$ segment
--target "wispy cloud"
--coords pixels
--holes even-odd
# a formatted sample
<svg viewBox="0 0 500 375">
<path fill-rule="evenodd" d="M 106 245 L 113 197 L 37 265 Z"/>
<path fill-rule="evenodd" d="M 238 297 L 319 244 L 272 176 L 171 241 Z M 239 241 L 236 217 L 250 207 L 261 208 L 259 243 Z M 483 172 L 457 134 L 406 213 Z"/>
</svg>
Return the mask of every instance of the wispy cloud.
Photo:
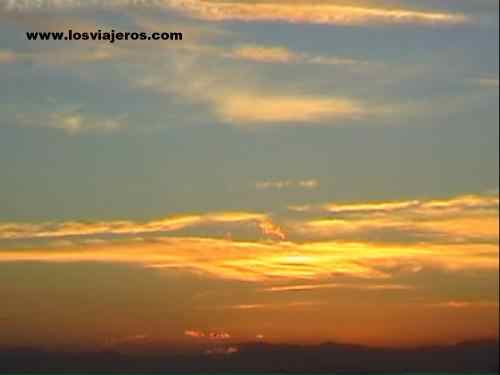
<svg viewBox="0 0 500 375">
<path fill-rule="evenodd" d="M 493 78 L 489 77 L 491 78 L 482 78 L 476 81 L 481 85 L 481 86 L 489 88 L 498 88 L 500 84 L 498 83 L 500 82 L 498 78 Z"/>
<path fill-rule="evenodd" d="M 0 64 L 4 64 L 13 63 L 17 61 L 18 60 L 18 56 L 15 52 L 8 50 L 0 50 Z"/>
<path fill-rule="evenodd" d="M 204 76 L 202 72 L 195 83 L 189 79 L 174 87 L 169 86 L 161 78 L 153 77 L 140 80 L 135 84 L 141 87 L 160 91 L 169 94 L 173 92 L 194 102 L 205 104 L 219 121 L 233 125 L 250 128 L 260 126 L 309 126 L 321 124 L 328 126 L 334 126 L 345 120 L 356 120 L 369 116 L 383 115 L 387 113 L 387 109 L 374 106 L 354 99 L 338 97 L 297 95 L 281 93 L 274 93 L 266 90 L 232 87 L 232 83 L 228 83 L 211 76 Z"/>
<path fill-rule="evenodd" d="M 304 180 L 278 180 L 258 181 L 256 184 L 256 189 L 261 190 L 275 189 L 278 190 L 289 188 L 314 189 L 318 188 L 320 185 L 319 181 L 315 179 L 308 179 Z"/>
<path fill-rule="evenodd" d="M 351 67 L 369 67 L 380 66 L 373 62 L 352 59 L 341 57 L 325 55 L 312 55 L 307 53 L 294 51 L 284 46 L 272 46 L 253 44 L 244 44 L 235 47 L 228 52 L 225 51 L 221 52 L 221 56 L 237 60 L 242 60 L 260 63 L 275 63 L 280 64 L 287 63 L 342 66 Z"/>
<path fill-rule="evenodd" d="M 9 223 L 0 223 L 0 239 L 9 239 L 14 240 L 44 238 L 77 237 L 91 238 L 97 235 L 120 235 L 157 234 L 176 231 L 187 228 L 210 224 L 218 225 L 239 224 L 252 224 L 261 229 L 262 233 L 273 238 L 284 238 L 283 231 L 275 224 L 271 220 L 269 216 L 265 214 L 246 212 L 220 212 L 195 215 L 172 216 L 162 219 L 143 222 L 137 222 L 124 220 L 96 222 L 83 222 L 73 221 L 30 224 L 13 222 Z"/>
<path fill-rule="evenodd" d="M 254 44 L 244 44 L 233 48 L 230 52 L 221 52 L 221 55 L 228 58 L 239 60 L 244 60 L 261 63 L 277 63 L 281 64 L 286 63 L 307 64 L 328 65 L 333 65 L 355 67 L 372 67 L 380 65 L 373 62 L 351 59 L 342 57 L 323 55 L 313 55 L 302 52 L 293 51 L 284 46 L 270 46 Z"/>
<path fill-rule="evenodd" d="M 344 98 L 333 98 L 316 96 L 303 96 L 277 95 L 261 93 L 227 92 L 213 97 L 214 109 L 219 118 L 225 122 L 244 125 L 273 124 L 289 125 L 318 123 L 327 120 L 331 120 L 330 124 L 334 124 L 336 120 L 355 119 L 365 116 L 370 110 L 357 101 Z"/>
<path fill-rule="evenodd" d="M 428 307 L 431 307 L 447 309 L 464 309 L 485 308 L 498 308 L 498 302 L 482 301 L 470 301 L 454 300 L 449 301 L 427 304 Z"/>
<path fill-rule="evenodd" d="M 218 347 L 212 348 L 205 350 L 205 354 L 208 355 L 212 356 L 229 355 L 239 352 L 239 351 L 238 347 L 234 346 L 231 346 L 227 347 Z"/>
<path fill-rule="evenodd" d="M 220 340 L 226 340 L 231 338 L 231 335 L 229 333 L 221 331 L 207 332 L 202 331 L 198 330 L 186 330 L 183 335 L 190 337 L 198 339 Z"/>
<path fill-rule="evenodd" d="M 316 307 L 325 303 L 324 301 L 294 301 L 286 303 L 272 303 L 250 304 L 240 304 L 225 306 L 222 308 L 233 310 L 261 310 L 296 309 L 301 309 L 313 307 Z M 262 335 L 256 335 L 256 338 L 260 340 L 265 337 Z"/>
<path fill-rule="evenodd" d="M 308 284 L 296 285 L 274 286 L 263 289 L 264 291 L 269 292 L 298 292 L 311 291 L 321 289 L 353 289 L 369 291 L 385 290 L 386 291 L 395 290 L 393 291 L 410 290 L 414 288 L 408 285 L 394 284 L 356 284 L 334 283 L 325 283 L 323 284 Z"/>
<path fill-rule="evenodd" d="M 274 63 L 287 63 L 299 61 L 300 56 L 285 47 L 267 47 L 255 45 L 243 45 L 245 46 L 240 46 L 225 54 L 226 57 L 241 60 L 246 60 L 255 62 Z"/>
<path fill-rule="evenodd" d="M 96 7 L 113 8 L 126 8 L 131 6 L 150 7 L 166 7 L 189 17 L 213 22 L 228 21 L 253 22 L 276 22 L 337 25 L 362 26 L 376 24 L 414 24 L 418 25 L 439 24 L 460 24 L 470 21 L 466 15 L 458 13 L 451 13 L 428 10 L 417 10 L 401 6 L 395 7 L 393 3 L 375 5 L 371 2 L 337 1 L 312 2 L 285 0 L 258 1 L 232 0 L 228 1 L 210 0 L 95 0 L 88 1 L 77 0 L 8 0 L 1 9 L 9 11 L 25 11 L 41 9 L 82 8 Z"/>
<path fill-rule="evenodd" d="M 63 248 L 44 248 L 40 246 L 32 249 L 2 250 L 1 262 L 49 262 L 56 263 L 79 262 L 97 262 L 135 264 L 148 268 L 159 270 L 173 270 L 200 273 L 216 278 L 256 282 L 262 281 L 295 280 L 325 280 L 337 274 L 363 279 L 391 279 L 392 270 L 408 269 L 412 273 L 414 269 L 430 268 L 456 272 L 467 270 L 477 270 L 494 271 L 498 269 L 498 246 L 494 244 L 461 244 L 439 245 L 432 244 L 388 245 L 354 242 L 321 241 L 300 243 L 288 242 L 276 242 L 270 243 L 187 237 L 169 237 L 140 242 L 124 242 L 113 244 Z"/>
<path fill-rule="evenodd" d="M 315 94 L 313 90 L 304 91 L 297 87 L 273 84 L 272 80 L 264 80 L 252 67 L 229 63 L 223 71 L 216 65 L 209 67 L 201 57 L 207 49 L 202 47 L 202 55 L 195 53 L 191 55 L 182 53 L 170 54 L 171 61 L 167 69 L 160 71 L 148 71 L 143 77 L 130 81 L 133 87 L 149 90 L 182 99 L 198 108 L 202 108 L 202 113 L 207 112 L 203 119 L 212 118 L 216 121 L 246 129 L 291 126 L 339 126 L 369 118 L 373 119 L 391 117 L 400 111 L 401 106 L 339 94 L 331 95 L 323 93 Z M 233 59 L 235 53 L 246 58 L 257 58 L 261 60 L 281 60 L 294 57 L 283 49 L 259 52 L 263 56 L 256 57 L 254 48 L 246 51 L 229 52 Z M 208 53 L 217 56 L 228 57 L 228 53 L 223 49 L 209 49 Z M 309 58 L 317 63 L 327 63 L 327 57 L 318 56 Z M 235 78 L 227 80 L 228 75 Z"/>
<path fill-rule="evenodd" d="M 467 243 L 498 243 L 498 209 L 499 203 L 498 196 L 484 195 L 466 195 L 448 199 L 434 200 L 417 200 L 351 203 L 333 203 L 322 205 L 306 205 L 289 207 L 295 214 L 307 217 L 288 225 L 288 232 L 300 234 L 309 238 L 332 238 L 349 240 L 363 238 L 370 241 L 392 242 Z"/>
<path fill-rule="evenodd" d="M 93 132 L 112 133 L 126 128 L 125 116 L 107 117 L 102 116 L 90 115 L 83 113 L 78 109 L 71 109 L 56 112 L 44 113 L 17 113 L 16 116 L 17 123 L 22 126 L 33 127 L 43 127 L 60 130 L 69 135 L 74 135 L 82 133 Z"/>
<path fill-rule="evenodd" d="M 377 280 L 391 279 L 392 272 L 419 272 L 425 268 L 449 271 L 479 270 L 494 271 L 498 269 L 498 198 L 489 196 L 463 196 L 448 199 L 420 201 L 336 204 L 331 212 L 342 217 L 336 218 L 317 218 L 307 211 L 296 214 L 307 216 L 300 219 L 279 218 L 280 226 L 274 223 L 268 214 L 245 212 L 225 212 L 171 217 L 142 223 L 132 221 L 37 223 L 1 223 L 0 236 L 9 245 L 2 252 L 1 262 L 32 261 L 37 262 L 101 262 L 137 264 L 147 268 L 202 273 L 216 278 L 249 281 L 303 280 L 297 284 L 276 286 L 285 290 L 356 287 L 323 281 L 338 275 Z M 233 226 L 253 227 L 268 238 L 274 238 L 280 241 L 263 241 L 259 239 L 240 241 L 213 237 L 204 229 L 195 238 L 191 232 L 210 224 L 225 232 Z M 404 289 L 404 285 L 378 282 L 369 286 L 358 286 L 360 290 Z M 29 242 L 46 238 L 65 242 L 48 245 Z M 190 227 L 191 233 L 167 237 L 162 235 Z M 319 205 L 323 216 L 333 205 Z M 25 247 L 9 249 L 17 241 L 23 241 Z"/>
<path fill-rule="evenodd" d="M 460 24 L 468 21 L 466 15 L 429 11 L 418 11 L 410 9 L 399 8 L 340 5 L 328 2 L 276 1 L 263 2 L 198 0 L 165 0 L 166 6 L 176 10 L 188 16 L 208 21 L 274 22 L 301 23 L 332 25 L 342 25 L 359 26 L 375 24 Z"/>
</svg>

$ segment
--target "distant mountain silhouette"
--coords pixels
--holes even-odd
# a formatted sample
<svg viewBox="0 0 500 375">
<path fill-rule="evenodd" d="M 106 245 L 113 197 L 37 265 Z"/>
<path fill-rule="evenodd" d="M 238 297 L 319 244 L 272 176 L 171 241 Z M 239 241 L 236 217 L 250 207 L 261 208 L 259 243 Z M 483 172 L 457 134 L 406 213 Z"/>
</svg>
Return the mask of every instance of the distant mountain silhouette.
<svg viewBox="0 0 500 375">
<path fill-rule="evenodd" d="M 279 344 L 253 343 L 232 344 L 218 347 L 213 351 L 200 354 L 149 354 L 126 354 L 115 352 L 51 352 L 27 348 L 15 349 L 5 349 L 0 351 L 0 373 L 49 373 L 53 374 L 72 373 L 252 373 L 372 373 L 431 372 L 466 373 L 499 373 L 498 340 L 483 340 L 485 341 L 466 342 L 451 346 L 440 346 L 409 349 L 379 348 L 331 343 L 307 346 Z"/>
</svg>

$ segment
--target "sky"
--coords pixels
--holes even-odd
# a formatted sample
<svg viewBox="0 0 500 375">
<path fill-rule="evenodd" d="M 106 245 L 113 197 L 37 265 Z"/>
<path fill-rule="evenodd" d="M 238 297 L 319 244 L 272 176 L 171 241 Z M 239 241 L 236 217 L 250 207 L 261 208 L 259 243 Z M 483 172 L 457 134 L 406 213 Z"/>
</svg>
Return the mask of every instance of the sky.
<svg viewBox="0 0 500 375">
<path fill-rule="evenodd" d="M 185 350 L 228 343 L 228 355 L 237 350 L 236 342 L 258 342 L 312 344 L 330 341 L 378 346 L 414 346 L 498 337 L 499 82 L 499 0 L 256 0 L 150 0 L 140 1 L 0 0 L 0 326 L 0 345 L 56 349 Z M 26 31 L 67 31 L 182 32 L 182 41 L 28 41 Z"/>
</svg>

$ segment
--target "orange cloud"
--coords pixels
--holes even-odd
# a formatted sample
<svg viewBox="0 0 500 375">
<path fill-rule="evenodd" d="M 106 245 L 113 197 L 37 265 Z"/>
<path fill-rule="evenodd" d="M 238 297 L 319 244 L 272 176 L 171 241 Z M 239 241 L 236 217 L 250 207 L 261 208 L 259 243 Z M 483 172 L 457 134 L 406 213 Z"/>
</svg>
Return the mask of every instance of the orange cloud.
<svg viewBox="0 0 500 375">
<path fill-rule="evenodd" d="M 5 63 L 5 64 L 10 63 L 12 63 L 18 60 L 18 54 L 17 54 L 14 52 L 7 50 L 0 50 L 0 64 Z"/>
<path fill-rule="evenodd" d="M 228 347 L 219 347 L 208 349 L 205 352 L 206 355 L 230 355 L 238 352 L 240 350 L 236 347 L 232 346 Z"/>
<path fill-rule="evenodd" d="M 296 288 L 348 287 L 336 284 L 324 285 L 324 281 L 337 274 L 363 279 L 390 279 L 394 269 L 403 269 L 413 273 L 426 267 L 457 272 L 468 270 L 498 271 L 498 198 L 490 196 L 464 196 L 440 200 L 338 204 L 334 206 L 321 205 L 311 211 L 306 210 L 295 214 L 306 217 L 292 220 L 281 218 L 279 227 L 265 214 L 246 212 L 225 212 L 175 217 L 141 223 L 128 221 L 43 223 L 39 224 L 5 223 L 0 225 L 0 238 L 15 249 L 3 248 L 0 262 L 100 262 L 137 264 L 148 268 L 200 273 L 216 278 L 256 282 L 269 281 L 301 281 Z M 223 239 L 207 237 L 206 231 L 198 237 L 190 236 L 162 237 L 163 233 L 207 224 L 221 226 L 225 234 L 226 225 L 251 225 L 269 237 L 280 241 L 260 241 L 256 240 L 236 241 L 227 236 Z M 54 238 L 53 243 L 42 246 L 27 239 Z M 382 288 L 403 289 L 403 286 L 391 286 L 378 283 L 363 290 Z M 23 249 L 15 250 L 17 241 L 23 241 Z M 320 213 L 323 218 L 307 217 L 311 214 Z M 95 236 L 113 234 L 104 240 Z M 147 238 L 136 237 L 142 233 L 148 233 Z M 335 216 L 324 219 L 325 212 Z"/>
<path fill-rule="evenodd" d="M 231 338 L 231 335 L 225 332 L 209 332 L 207 335 L 208 338 L 212 340 L 226 340 Z"/>
<path fill-rule="evenodd" d="M 259 228 L 261 229 L 263 233 L 272 237 L 275 237 L 281 240 L 285 240 L 286 239 L 286 235 L 285 234 L 280 227 L 276 225 L 269 221 L 261 221 L 259 224 Z"/>
<path fill-rule="evenodd" d="M 353 284 L 331 283 L 326 283 L 324 284 L 309 284 L 297 285 L 275 286 L 263 289 L 264 291 L 269 292 L 295 292 L 308 291 L 320 289 L 343 288 L 351 289 L 368 290 L 410 290 L 414 288 L 408 285 L 394 284 L 367 284 L 361 285 Z"/>
<path fill-rule="evenodd" d="M 283 234 L 279 228 L 271 220 L 266 214 L 246 212 L 219 212 L 196 215 L 172 216 L 162 219 L 145 222 L 135 222 L 126 220 L 102 222 L 82 222 L 72 221 L 56 223 L 52 222 L 35 224 L 19 223 L 6 223 L 0 224 L 0 239 L 23 239 L 69 237 L 69 236 L 86 237 L 100 235 L 125 235 L 148 234 L 171 232 L 187 228 L 209 224 L 218 225 L 255 223 L 261 229 L 263 234 L 281 238 Z"/>
<path fill-rule="evenodd" d="M 184 335 L 195 338 L 200 338 L 205 337 L 205 334 L 203 332 L 194 330 L 186 330 L 184 333 Z"/>
<path fill-rule="evenodd" d="M 194 330 L 186 330 L 185 332 L 184 330 L 184 335 L 189 337 L 196 338 L 206 338 L 210 340 L 226 340 L 231 338 L 230 334 L 226 332 L 208 332 L 206 333 L 202 331 Z"/>
<path fill-rule="evenodd" d="M 329 204 L 316 206 L 312 205 L 292 206 L 289 209 L 303 216 L 311 215 L 322 216 L 302 219 L 288 224 L 287 229 L 289 233 L 293 233 L 310 238 L 333 238 L 346 240 L 364 238 L 369 241 L 375 238 L 383 242 L 420 242 L 441 243 L 446 242 L 497 243 L 499 235 L 498 230 L 498 210 L 499 200 L 497 196 L 466 195 L 443 200 L 418 200 Z"/>
<path fill-rule="evenodd" d="M 335 274 L 339 274 L 364 279 L 391 279 L 391 268 L 401 268 L 430 267 L 449 271 L 480 270 L 498 271 L 498 246 L 494 244 L 445 244 L 383 245 L 379 244 L 335 242 L 331 241 L 306 243 L 280 242 L 261 243 L 255 242 L 241 242 L 219 239 L 176 237 L 168 238 L 158 238 L 153 242 L 137 242 L 87 246 L 83 249 L 79 247 L 71 247 L 40 249 L 3 250 L 0 262 L 100 262 L 137 264 L 148 268 L 200 273 L 216 278 L 256 282 L 278 280 L 325 280 Z"/>
<path fill-rule="evenodd" d="M 169 7 L 192 17 L 209 21 L 275 22 L 322 24 L 327 25 L 351 25 L 360 26 L 374 24 L 460 24 L 468 21 L 467 17 L 461 14 L 455 14 L 440 12 L 422 11 L 400 8 L 401 9 L 363 6 L 337 5 L 333 3 L 325 2 L 320 3 L 312 2 L 292 1 L 288 0 L 284 1 L 252 2 L 241 1 L 187 0 L 168 0 L 164 3 Z"/>
<path fill-rule="evenodd" d="M 452 300 L 450 301 L 430 304 L 427 306 L 431 307 L 442 308 L 458 309 L 479 308 L 498 308 L 498 302 L 478 301 L 460 301 Z"/>
</svg>

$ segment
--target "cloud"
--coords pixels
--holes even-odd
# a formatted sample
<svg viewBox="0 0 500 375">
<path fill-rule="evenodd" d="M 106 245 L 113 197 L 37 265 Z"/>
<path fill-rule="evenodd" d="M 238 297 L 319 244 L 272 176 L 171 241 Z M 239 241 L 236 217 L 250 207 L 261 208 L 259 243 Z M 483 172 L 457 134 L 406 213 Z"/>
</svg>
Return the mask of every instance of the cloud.
<svg viewBox="0 0 500 375">
<path fill-rule="evenodd" d="M 296 284 L 274 286 L 290 289 L 355 288 L 363 290 L 404 289 L 402 285 L 379 281 L 390 279 L 396 272 L 415 273 L 425 268 L 451 272 L 461 272 L 471 270 L 498 271 L 498 197 L 491 196 L 469 195 L 446 199 L 414 200 L 395 202 L 367 202 L 316 206 L 313 211 L 297 212 L 298 218 L 280 218 L 280 228 L 273 222 L 268 214 L 245 212 L 224 212 L 168 217 L 163 219 L 143 222 L 130 221 L 19 223 L 1 223 L 0 236 L 9 247 L 2 249 L 1 262 L 101 262 L 134 264 L 151 269 L 202 274 L 214 278 L 254 282 L 273 281 L 301 281 Z M 245 240 L 235 241 L 230 237 L 220 238 L 210 237 L 210 231 L 196 231 L 206 225 L 218 227 L 218 232 L 227 233 L 228 225 L 257 228 L 268 238 L 274 238 L 280 241 Z M 353 286 L 330 281 L 336 274 L 361 279 L 378 280 L 377 284 Z M 167 237 L 162 235 L 187 228 L 191 231 Z M 54 240 L 68 240 L 62 244 L 54 243 Z M 93 241 L 105 235 L 105 241 Z M 52 240 L 46 246 L 41 239 Z M 324 217 L 325 213 L 334 217 Z"/>
<path fill-rule="evenodd" d="M 140 333 L 138 334 L 128 336 L 113 338 L 106 340 L 106 346 L 112 346 L 110 347 L 126 344 L 131 344 L 143 342 L 148 340 L 149 338 L 148 334 Z"/>
<path fill-rule="evenodd" d="M 453 300 L 449 301 L 428 304 L 429 307 L 453 309 L 460 309 L 481 308 L 498 308 L 498 302 L 480 301 L 462 301 Z"/>
<path fill-rule="evenodd" d="M 299 309 L 308 308 L 324 304 L 324 301 L 293 301 L 286 303 L 278 303 L 256 304 L 241 304 L 225 306 L 223 307 L 224 309 L 239 310 L 264 310 Z M 259 339 L 259 334 L 255 337 Z M 261 339 L 265 336 L 261 335 Z"/>
<path fill-rule="evenodd" d="M 184 333 L 185 336 L 196 338 L 201 338 L 205 337 L 205 336 L 204 332 L 193 330 L 186 330 Z"/>
<path fill-rule="evenodd" d="M 267 306 L 264 304 L 240 304 L 236 305 L 232 305 L 224 308 L 226 308 L 238 310 L 251 310 L 264 308 Z"/>
<path fill-rule="evenodd" d="M 247 46 L 241 46 L 236 48 L 226 55 L 226 57 L 242 60 L 247 60 L 255 62 L 272 63 L 287 63 L 294 62 L 299 60 L 299 56 L 284 47 L 267 47 L 252 45 Z"/>
<path fill-rule="evenodd" d="M 178 60 L 175 80 L 166 80 L 158 76 L 146 77 L 134 83 L 140 87 L 150 89 L 170 95 L 174 94 L 187 99 L 196 104 L 205 105 L 216 119 L 224 123 L 243 127 L 270 126 L 309 126 L 321 123 L 330 126 L 337 125 L 339 121 L 350 120 L 358 120 L 368 115 L 372 116 L 385 114 L 387 110 L 350 98 L 295 94 L 281 90 L 259 87 L 258 80 L 248 79 L 246 84 L 236 81 L 228 81 L 226 76 L 232 72 L 225 72 L 225 74 L 210 72 L 187 61 L 183 63 Z M 194 75 L 197 79 L 193 80 Z"/>
<path fill-rule="evenodd" d="M 238 348 L 234 346 L 229 346 L 231 347 L 217 347 L 205 350 L 205 354 L 208 355 L 230 355 L 238 352 L 239 350 Z"/>
<path fill-rule="evenodd" d="M 231 336 L 229 333 L 221 331 L 207 332 L 205 332 L 197 330 L 186 330 L 185 332 L 184 330 L 184 335 L 190 337 L 198 339 L 204 338 L 202 339 L 214 340 L 218 341 L 219 340 L 227 340 L 231 338 Z"/>
<path fill-rule="evenodd" d="M 157 8 L 162 7 L 176 11 L 186 16 L 212 22 L 230 21 L 251 22 L 276 22 L 310 24 L 358 26 L 362 26 L 378 24 L 415 25 L 452 25 L 465 23 L 471 20 L 465 14 L 440 12 L 429 10 L 416 10 L 402 7 L 394 7 L 394 3 L 389 3 L 385 6 L 375 5 L 371 2 L 339 1 L 330 1 L 314 2 L 285 0 L 257 1 L 253 2 L 242 0 L 223 1 L 217 0 L 8 0 L 4 3 L 3 10 L 9 12 L 32 11 L 42 9 L 87 8 L 91 7 L 118 8 L 128 8 L 132 6 Z"/>
<path fill-rule="evenodd" d="M 21 126 L 36 127 L 43 127 L 60 130 L 69 135 L 73 135 L 90 132 L 112 133 L 123 129 L 127 126 L 124 120 L 126 116 L 117 116 L 112 118 L 108 118 L 101 116 L 83 114 L 77 109 L 69 109 L 71 110 L 47 113 L 20 113 L 16 114 L 16 120 Z"/>
<path fill-rule="evenodd" d="M 16 62 L 18 60 L 18 56 L 15 52 L 8 50 L 0 50 L 0 64 L 8 64 Z"/>
<path fill-rule="evenodd" d="M 350 120 L 358 120 L 368 115 L 382 115 L 387 112 L 382 108 L 376 108 L 370 105 L 352 99 L 317 96 L 310 96 L 283 94 L 273 94 L 266 91 L 252 90 L 245 90 L 227 87 L 226 82 L 220 85 L 211 78 L 204 80 L 201 76 L 198 82 L 184 81 L 184 86 L 175 87 L 177 94 L 193 101 L 207 105 L 215 117 L 221 122 L 242 127 L 269 126 L 310 126 L 320 124 L 331 126 L 337 125 L 339 121 Z M 154 78 L 142 80 L 136 84 L 140 86 L 154 89 L 164 84 Z M 173 89 L 169 87 L 167 94 Z M 162 91 L 163 87 L 158 88 Z"/>
<path fill-rule="evenodd" d="M 499 201 L 497 196 L 477 195 L 465 195 L 453 198 L 438 200 L 415 200 L 376 202 L 346 203 L 333 203 L 322 205 L 312 205 L 292 206 L 288 208 L 303 218 L 287 225 L 287 231 L 292 234 L 296 234 L 310 238 L 331 238 L 348 240 L 363 239 L 368 241 L 406 243 L 498 243 L 498 211 Z"/>
<path fill-rule="evenodd" d="M 476 81 L 480 84 L 480 86 L 487 88 L 498 88 L 500 84 L 499 83 L 499 79 L 497 78 L 482 78 Z M 1 61 L 1 57 L 0 59 Z"/>
<path fill-rule="evenodd" d="M 369 69 L 373 72 L 375 67 L 379 72 L 384 65 L 374 61 L 369 61 L 359 60 L 342 57 L 327 55 L 314 55 L 302 52 L 293 51 L 284 46 L 273 46 L 253 44 L 243 44 L 235 47 L 229 51 L 219 51 L 219 54 L 224 57 L 236 60 L 250 61 L 257 63 L 292 64 L 330 65 L 354 68 L 358 70 L 360 68 Z"/>
<path fill-rule="evenodd" d="M 287 188 L 315 189 L 319 187 L 319 181 L 315 179 L 309 179 L 305 180 L 300 180 L 296 181 L 292 180 L 280 180 L 258 181 L 256 184 L 256 189 L 261 190 L 275 189 L 279 190 Z"/>
<path fill-rule="evenodd" d="M 319 181 L 317 180 L 312 179 L 308 180 L 303 180 L 298 182 L 298 185 L 303 188 L 308 189 L 315 189 L 319 187 Z"/>
<path fill-rule="evenodd" d="M 207 335 L 208 338 L 212 340 L 226 340 L 231 338 L 231 336 L 229 333 L 225 332 L 209 332 Z"/>
<path fill-rule="evenodd" d="M 258 225 L 262 232 L 263 233 L 269 236 L 274 237 L 275 237 L 281 240 L 285 240 L 286 236 L 282 229 L 280 227 L 269 221 L 260 221 Z"/>
<path fill-rule="evenodd" d="M 215 212 L 196 215 L 171 216 L 163 219 L 141 222 L 123 220 L 94 222 L 80 222 L 76 221 L 52 222 L 33 224 L 10 222 L 12 223 L 0 223 L 0 239 L 8 239 L 13 240 L 70 237 L 81 237 L 88 245 L 90 240 L 96 241 L 91 236 L 106 235 L 115 235 L 127 236 L 141 234 L 158 234 L 177 231 L 183 229 L 212 224 L 222 226 L 230 224 L 252 224 L 261 229 L 262 234 L 284 239 L 285 235 L 278 225 L 274 224 L 267 214 L 244 212 Z"/>
<path fill-rule="evenodd" d="M 423 243 L 410 245 L 389 245 L 355 242 L 320 241 L 299 243 L 291 242 L 267 242 L 235 241 L 220 239 L 185 237 L 169 237 L 140 242 L 123 242 L 112 244 L 57 249 L 53 247 L 45 249 L 41 246 L 16 250 L 3 249 L 0 262 L 44 262 L 57 263 L 80 262 L 95 262 L 133 264 L 151 269 L 202 274 L 213 278 L 253 282 L 289 280 L 315 281 L 328 279 L 338 274 L 355 278 L 379 280 L 390 279 L 393 271 L 407 269 L 411 272 L 418 267 L 457 272 L 468 270 L 498 271 L 498 244 L 460 244 L 440 245 Z"/>
<path fill-rule="evenodd" d="M 330 25 L 363 26 L 377 24 L 382 24 L 451 25 L 464 23 L 469 20 L 465 15 L 430 11 L 419 11 L 401 8 L 400 9 L 364 6 L 337 5 L 333 3 L 326 2 L 278 1 L 261 2 L 198 0 L 165 0 L 166 6 L 190 17 L 208 21 L 277 22 Z"/>
<path fill-rule="evenodd" d="M 399 210 L 413 207 L 419 204 L 421 202 L 414 200 L 411 201 L 393 202 L 360 203 L 354 204 L 343 204 L 339 205 L 333 204 L 325 206 L 326 210 L 333 213 L 358 212 L 385 212 Z"/>
<path fill-rule="evenodd" d="M 227 58 L 261 63 L 274 63 L 278 64 L 289 63 L 303 64 L 324 65 L 332 65 L 350 67 L 382 67 L 378 63 L 333 56 L 319 55 L 311 55 L 306 53 L 293 51 L 284 46 L 269 46 L 253 44 L 238 45 L 228 52 L 222 52 L 221 55 Z"/>
<path fill-rule="evenodd" d="M 321 289 L 356 289 L 364 291 L 391 290 L 410 290 L 414 288 L 408 285 L 394 284 L 361 284 L 363 285 L 355 284 L 331 283 L 325 283 L 323 284 L 310 284 L 296 285 L 274 286 L 263 289 L 263 291 L 270 292 L 298 292 L 311 291 Z"/>
<path fill-rule="evenodd" d="M 162 93 L 169 97 L 181 98 L 196 106 L 198 112 L 200 107 L 207 110 L 209 116 L 217 121 L 247 129 L 262 127 L 293 126 L 336 126 L 354 121 L 359 121 L 368 117 L 373 118 L 392 116 L 400 110 L 399 106 L 371 102 L 347 96 L 316 94 L 305 94 L 296 88 L 270 86 L 271 80 L 264 81 L 249 67 L 231 64 L 222 70 L 216 66 L 207 66 L 197 53 L 190 56 L 180 53 L 172 55 L 171 65 L 162 71 L 147 73 L 142 78 L 133 80 L 130 84 L 136 87 Z M 206 122 L 207 116 L 199 118 Z M 236 78 L 228 80 L 228 76 Z M 246 77 L 241 79 L 236 77 Z"/>
<path fill-rule="evenodd" d="M 214 109 L 219 118 L 226 122 L 240 124 L 272 124 L 293 125 L 299 123 L 317 123 L 322 121 L 331 120 L 332 125 L 336 120 L 361 118 L 368 112 L 361 104 L 353 100 L 342 98 L 335 98 L 308 96 L 297 96 L 234 92 L 213 97 L 215 105 Z"/>
</svg>

